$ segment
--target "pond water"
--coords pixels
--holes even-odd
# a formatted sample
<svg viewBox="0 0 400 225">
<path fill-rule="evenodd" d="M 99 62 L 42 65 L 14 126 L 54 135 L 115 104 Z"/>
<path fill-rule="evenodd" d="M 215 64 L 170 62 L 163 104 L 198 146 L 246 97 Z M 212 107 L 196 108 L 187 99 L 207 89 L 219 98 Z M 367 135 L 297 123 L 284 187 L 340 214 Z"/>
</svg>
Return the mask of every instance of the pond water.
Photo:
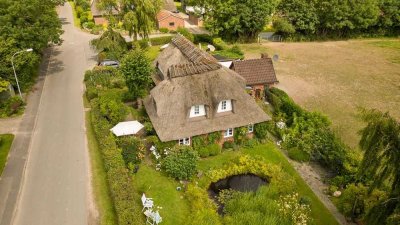
<svg viewBox="0 0 400 225">
<path fill-rule="evenodd" d="M 224 207 L 220 202 L 219 203 L 217 198 L 221 190 L 230 189 L 237 191 L 244 192 L 256 191 L 261 185 L 265 185 L 268 183 L 267 180 L 256 175 L 252 174 L 243 174 L 241 175 L 234 175 L 220 180 L 216 182 L 211 184 L 208 190 L 209 195 L 218 205 L 218 213 L 222 215 L 223 207 Z"/>
</svg>

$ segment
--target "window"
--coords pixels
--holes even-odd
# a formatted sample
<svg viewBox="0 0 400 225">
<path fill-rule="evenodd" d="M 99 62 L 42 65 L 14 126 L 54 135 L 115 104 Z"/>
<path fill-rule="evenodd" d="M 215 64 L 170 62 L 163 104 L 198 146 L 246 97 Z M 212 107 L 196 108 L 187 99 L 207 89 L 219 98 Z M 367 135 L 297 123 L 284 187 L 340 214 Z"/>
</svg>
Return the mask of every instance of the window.
<svg viewBox="0 0 400 225">
<path fill-rule="evenodd" d="M 254 124 L 249 124 L 248 127 L 248 133 L 252 133 L 254 130 Z"/>
<path fill-rule="evenodd" d="M 182 138 L 184 139 L 179 139 L 179 145 L 190 145 L 190 138 Z"/>
<path fill-rule="evenodd" d="M 205 106 L 203 105 L 195 105 L 191 107 L 189 118 L 190 116 L 190 118 L 195 117 L 205 116 L 206 114 L 205 110 Z"/>
<path fill-rule="evenodd" d="M 176 24 L 174 22 L 170 22 L 169 25 L 170 26 L 174 26 Z"/>
<path fill-rule="evenodd" d="M 228 128 L 226 131 L 225 129 L 224 138 L 231 137 L 233 136 L 233 128 Z"/>
<path fill-rule="evenodd" d="M 225 112 L 232 111 L 232 101 L 230 100 L 223 100 L 219 103 L 217 111 L 219 113 L 221 112 Z"/>
<path fill-rule="evenodd" d="M 200 109 L 199 105 L 195 105 L 197 106 L 194 106 L 194 115 L 199 115 L 200 113 Z"/>
<path fill-rule="evenodd" d="M 226 100 L 225 100 L 221 102 L 221 108 L 222 110 L 226 110 Z"/>
</svg>

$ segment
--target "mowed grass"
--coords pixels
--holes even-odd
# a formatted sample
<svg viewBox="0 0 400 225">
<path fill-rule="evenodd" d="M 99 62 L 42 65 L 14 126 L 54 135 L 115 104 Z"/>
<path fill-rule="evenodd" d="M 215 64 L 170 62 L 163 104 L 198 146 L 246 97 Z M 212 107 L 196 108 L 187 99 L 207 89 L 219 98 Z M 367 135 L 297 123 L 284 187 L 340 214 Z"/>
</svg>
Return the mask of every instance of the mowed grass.
<svg viewBox="0 0 400 225">
<path fill-rule="evenodd" d="M 220 167 L 240 155 L 243 154 L 254 156 L 258 156 L 264 159 L 266 163 L 272 163 L 270 164 L 280 165 L 286 173 L 290 174 L 296 182 L 296 186 L 298 193 L 302 196 L 307 196 L 311 201 L 311 216 L 313 219 L 313 224 L 320 225 L 335 225 L 339 223 L 336 220 L 328 210 L 322 203 L 305 182 L 295 170 L 287 160 L 280 150 L 279 150 L 271 143 L 260 145 L 250 149 L 242 149 L 238 151 L 225 151 L 220 155 L 203 159 L 199 163 L 199 170 L 206 171 Z"/>
<path fill-rule="evenodd" d="M 358 117 L 358 107 L 371 108 L 387 111 L 396 118 L 400 120 L 400 39 L 367 39 L 343 41 L 327 42 L 287 43 L 264 42 L 260 44 L 240 44 L 246 58 L 259 58 L 261 53 L 267 52 L 270 56 L 279 54 L 279 60 L 274 63 L 277 77 L 280 82 L 277 86 L 285 91 L 298 103 L 307 109 L 321 112 L 327 115 L 333 122 L 332 126 L 347 144 L 356 149 L 360 138 L 357 132 L 365 125 Z"/>
<path fill-rule="evenodd" d="M 178 186 L 182 187 L 183 185 L 173 179 L 164 175 L 160 172 L 156 171 L 154 166 L 147 165 L 146 163 L 142 163 L 137 173 L 133 175 L 133 184 L 135 188 L 141 195 L 145 193 L 147 197 L 152 198 L 154 202 L 155 206 L 153 208 L 154 210 L 158 210 L 163 220 L 162 224 L 168 225 L 189 224 L 189 206 L 187 201 L 184 197 L 184 192 L 175 190 Z M 157 207 L 162 207 L 158 209 Z"/>
<path fill-rule="evenodd" d="M 0 177 L 2 173 L 6 163 L 9 151 L 11 147 L 14 137 L 14 135 L 12 134 L 0 134 Z"/>
<path fill-rule="evenodd" d="M 98 210 L 100 215 L 99 222 L 100 225 L 118 225 L 117 220 L 116 213 L 114 208 L 113 203 L 108 186 L 107 177 L 102 158 L 94 132 L 91 122 L 90 112 L 86 112 L 86 132 L 90 157 L 92 177 L 92 184 L 93 192 L 96 204 Z"/>
</svg>

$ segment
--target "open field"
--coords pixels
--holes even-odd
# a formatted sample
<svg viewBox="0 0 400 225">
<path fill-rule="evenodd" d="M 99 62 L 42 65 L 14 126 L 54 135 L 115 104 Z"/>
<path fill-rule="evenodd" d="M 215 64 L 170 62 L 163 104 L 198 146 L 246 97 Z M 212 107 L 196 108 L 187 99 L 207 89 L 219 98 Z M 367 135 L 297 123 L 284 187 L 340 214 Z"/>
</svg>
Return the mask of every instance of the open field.
<svg viewBox="0 0 400 225">
<path fill-rule="evenodd" d="M 400 120 L 400 39 L 365 39 L 357 40 L 330 42 L 293 43 L 275 43 L 267 42 L 259 44 L 240 45 L 246 54 L 246 58 L 259 58 L 261 52 L 267 52 L 271 55 L 279 54 L 279 61 L 274 64 L 279 82 L 278 87 L 284 90 L 298 103 L 308 109 L 322 112 L 328 115 L 333 122 L 333 127 L 350 147 L 356 147 L 359 139 L 357 132 L 364 125 L 357 117 L 357 107 L 375 108 L 386 111 Z"/>
<path fill-rule="evenodd" d="M 6 163 L 9 151 L 11 147 L 14 137 L 14 135 L 12 134 L 1 134 L 0 137 L 0 177 L 1 175 Z"/>
</svg>

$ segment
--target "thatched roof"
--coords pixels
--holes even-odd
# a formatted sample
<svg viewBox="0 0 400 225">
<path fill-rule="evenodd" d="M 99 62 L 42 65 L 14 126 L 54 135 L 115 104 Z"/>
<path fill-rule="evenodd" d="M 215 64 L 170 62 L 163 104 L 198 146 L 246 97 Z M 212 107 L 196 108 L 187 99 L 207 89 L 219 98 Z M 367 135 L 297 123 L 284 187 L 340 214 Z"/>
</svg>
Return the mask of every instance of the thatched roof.
<svg viewBox="0 0 400 225">
<path fill-rule="evenodd" d="M 189 41 L 181 35 L 177 35 L 168 47 L 161 52 L 155 63 L 159 70 L 159 74 L 157 78 L 157 85 L 151 90 L 150 94 L 145 100 L 145 106 L 148 114 L 159 137 L 163 141 L 177 140 L 179 139 L 228 129 L 262 122 L 270 119 L 256 103 L 254 99 L 245 92 L 245 80 L 235 72 L 227 68 L 223 67 L 209 54 L 199 49 Z M 206 117 L 189 118 L 190 108 L 195 105 L 205 105 L 206 111 Z M 220 101 L 231 99 L 233 103 L 233 112 L 217 113 L 217 108 Z"/>
</svg>

